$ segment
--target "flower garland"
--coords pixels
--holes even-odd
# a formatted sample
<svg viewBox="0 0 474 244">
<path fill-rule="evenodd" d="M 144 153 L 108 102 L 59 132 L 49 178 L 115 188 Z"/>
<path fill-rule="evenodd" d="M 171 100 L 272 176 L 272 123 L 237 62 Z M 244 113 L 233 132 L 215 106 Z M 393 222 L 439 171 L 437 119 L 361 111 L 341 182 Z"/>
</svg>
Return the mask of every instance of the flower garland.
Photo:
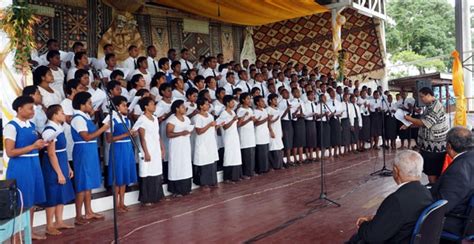
<svg viewBox="0 0 474 244">
<path fill-rule="evenodd" d="M 30 53 L 36 46 L 33 33 L 34 25 L 39 22 L 39 18 L 35 17 L 32 10 L 26 1 L 19 1 L 4 9 L 0 14 L 0 25 L 10 38 L 10 43 L 11 49 L 16 50 L 14 59 L 15 63 L 15 68 L 20 72 L 24 74 L 30 69 Z"/>
<path fill-rule="evenodd" d="M 338 52 L 337 61 L 338 61 L 337 74 L 338 72 L 337 80 L 341 81 L 341 82 L 343 81 L 345 76 L 344 74 L 345 68 L 345 64 L 347 57 L 346 50 L 342 49 Z"/>
</svg>

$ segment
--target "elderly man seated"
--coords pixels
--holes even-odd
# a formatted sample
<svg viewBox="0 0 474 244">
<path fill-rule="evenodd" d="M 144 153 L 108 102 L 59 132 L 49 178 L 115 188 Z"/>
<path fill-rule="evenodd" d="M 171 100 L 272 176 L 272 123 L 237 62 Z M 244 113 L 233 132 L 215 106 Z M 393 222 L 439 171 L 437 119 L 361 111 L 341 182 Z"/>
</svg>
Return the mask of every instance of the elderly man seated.
<svg viewBox="0 0 474 244">
<path fill-rule="evenodd" d="M 464 220 L 460 218 L 452 217 L 454 215 L 464 215 L 468 206 L 470 197 L 474 194 L 474 151 L 471 151 L 473 141 L 472 136 L 472 132 L 465 128 L 461 127 L 454 127 L 447 133 L 447 152 L 453 159 L 453 161 L 433 186 L 431 192 L 435 200 L 443 199 L 448 200 L 447 209 L 448 214 L 444 226 L 444 230 L 457 235 L 461 235 L 464 228 Z"/>
<path fill-rule="evenodd" d="M 348 243 L 409 243 L 411 235 L 417 220 L 423 210 L 433 202 L 430 192 L 420 183 L 423 167 L 423 157 L 418 153 L 411 150 L 405 150 L 398 153 L 395 159 L 393 169 L 393 177 L 398 186 L 397 190 L 386 198 L 379 207 L 375 216 L 363 217 L 359 218 L 356 223 L 358 231 L 351 239 Z"/>
</svg>

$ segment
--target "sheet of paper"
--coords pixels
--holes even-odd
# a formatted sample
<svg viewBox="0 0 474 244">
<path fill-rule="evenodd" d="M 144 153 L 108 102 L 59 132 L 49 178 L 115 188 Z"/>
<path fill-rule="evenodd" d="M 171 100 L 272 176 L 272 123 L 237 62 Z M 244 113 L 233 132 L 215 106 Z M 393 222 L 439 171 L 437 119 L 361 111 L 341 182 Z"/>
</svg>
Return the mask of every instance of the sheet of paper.
<svg viewBox="0 0 474 244">
<path fill-rule="evenodd" d="M 407 127 L 411 125 L 412 123 L 404 118 L 404 116 L 408 114 L 408 112 L 404 111 L 401 109 L 397 109 L 395 113 L 395 118 L 400 121 L 406 126 L 407 126 Z"/>
</svg>

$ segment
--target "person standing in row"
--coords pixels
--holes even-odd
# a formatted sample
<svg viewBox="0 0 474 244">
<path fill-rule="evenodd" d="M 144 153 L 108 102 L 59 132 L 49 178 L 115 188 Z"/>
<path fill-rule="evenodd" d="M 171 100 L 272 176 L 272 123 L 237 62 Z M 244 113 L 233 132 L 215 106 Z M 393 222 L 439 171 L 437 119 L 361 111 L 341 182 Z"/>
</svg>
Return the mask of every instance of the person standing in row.
<svg viewBox="0 0 474 244">
<path fill-rule="evenodd" d="M 283 135 L 281 121 L 281 114 L 278 108 L 278 94 L 270 94 L 268 97 L 268 104 L 267 111 L 270 118 L 269 119 L 270 140 L 269 147 L 269 163 L 273 169 L 281 169 L 283 165 L 283 147 L 284 149 L 283 140 Z"/>
<path fill-rule="evenodd" d="M 256 108 L 254 111 L 255 120 L 254 125 L 255 123 L 256 153 L 256 164 L 255 171 L 259 174 L 268 172 L 269 168 L 269 158 L 268 160 L 269 150 L 270 137 L 269 126 L 269 117 L 267 112 L 265 109 L 265 101 L 263 96 L 257 96 L 253 98 Z"/>
<path fill-rule="evenodd" d="M 242 93 L 239 98 L 240 100 L 240 106 L 237 110 L 237 115 L 239 118 L 237 124 L 239 134 L 241 155 L 242 161 L 242 169 L 244 178 L 251 177 L 255 175 L 255 164 L 256 160 L 255 156 L 256 144 L 256 139 L 254 122 L 255 118 L 254 116 L 254 112 L 251 107 L 251 96 L 247 93 Z"/>
<path fill-rule="evenodd" d="M 139 175 L 140 179 L 139 188 L 139 201 L 146 206 L 150 206 L 155 203 L 159 202 L 164 196 L 162 185 L 163 177 L 162 159 L 164 158 L 165 151 L 164 144 L 160 136 L 159 119 L 154 115 L 156 108 L 155 101 L 150 97 L 144 97 L 139 101 L 139 105 L 143 113 L 136 122 L 133 129 L 138 131 L 140 141 L 139 148 L 140 153 L 139 168 Z"/>
<path fill-rule="evenodd" d="M 172 193 L 174 197 L 180 197 L 188 194 L 191 192 L 192 164 L 192 157 L 190 135 L 194 129 L 189 119 L 186 115 L 186 108 L 183 100 L 179 99 L 174 101 L 171 107 L 171 115 L 168 120 L 166 130 L 167 136 L 169 139 L 169 156 L 168 177 L 169 175 L 168 191 Z"/>
<path fill-rule="evenodd" d="M 42 134 L 42 138 L 51 138 L 51 141 L 47 147 L 47 152 L 43 156 L 42 168 L 45 185 L 46 201 L 41 206 L 46 208 L 46 233 L 50 235 L 57 235 L 61 234 L 61 229 L 69 229 L 75 227 L 67 225 L 63 222 L 63 213 L 64 205 L 74 199 L 74 191 L 71 180 L 74 174 L 69 165 L 67 156 L 66 147 L 67 142 L 65 137 L 63 124 L 65 123 L 66 117 L 61 106 L 56 104 L 48 107 L 46 114 L 49 120 Z"/>
<path fill-rule="evenodd" d="M 237 128 L 237 123 L 238 117 L 233 110 L 234 104 L 235 103 L 233 97 L 229 95 L 225 95 L 223 101 L 225 108 L 221 113 L 217 120 L 219 124 L 223 123 L 222 129 L 222 133 L 224 146 L 224 158 L 223 162 L 224 170 L 224 179 L 227 183 L 239 181 L 242 176 L 242 161 L 240 149 L 240 143 L 239 136 Z"/>
<path fill-rule="evenodd" d="M 306 138 L 306 151 L 307 155 L 306 158 L 310 161 L 314 161 L 318 158 L 317 145 L 318 138 L 316 124 L 316 115 L 317 105 L 315 101 L 315 95 L 313 91 L 308 91 L 306 95 L 308 100 L 308 101 L 304 103 L 305 118 Z M 314 153 L 316 153 L 316 157 L 314 157 Z"/>
<path fill-rule="evenodd" d="M 197 110 L 199 113 L 194 116 L 192 120 L 195 127 L 196 137 L 194 147 L 193 163 L 196 167 L 194 178 L 195 183 L 201 186 L 206 190 L 211 189 L 208 187 L 213 187 L 217 186 L 217 161 L 219 160 L 216 136 L 216 129 L 217 125 L 213 117 L 209 112 L 209 102 L 202 98 L 197 100 Z"/>
</svg>

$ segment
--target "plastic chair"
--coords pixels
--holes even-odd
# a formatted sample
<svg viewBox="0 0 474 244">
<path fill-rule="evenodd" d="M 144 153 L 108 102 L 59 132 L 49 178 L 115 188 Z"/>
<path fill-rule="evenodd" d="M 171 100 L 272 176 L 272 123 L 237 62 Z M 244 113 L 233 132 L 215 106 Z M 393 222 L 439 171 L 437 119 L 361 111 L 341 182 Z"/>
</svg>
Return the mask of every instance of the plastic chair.
<svg viewBox="0 0 474 244">
<path fill-rule="evenodd" d="M 450 217 L 454 217 L 462 219 L 466 220 L 465 221 L 465 228 L 462 236 L 457 235 L 449 232 L 443 231 L 441 235 L 441 238 L 453 241 L 459 241 L 466 240 L 473 241 L 474 239 L 474 210 L 473 212 L 474 206 L 474 195 L 472 195 L 470 199 L 469 204 L 467 209 L 465 215 L 449 215 Z"/>
<path fill-rule="evenodd" d="M 416 223 L 412 236 L 410 244 L 428 244 L 439 243 L 440 238 L 444 223 L 446 213 L 447 209 L 446 205 L 448 201 L 446 200 L 439 200 L 427 207 L 421 214 Z"/>
</svg>

